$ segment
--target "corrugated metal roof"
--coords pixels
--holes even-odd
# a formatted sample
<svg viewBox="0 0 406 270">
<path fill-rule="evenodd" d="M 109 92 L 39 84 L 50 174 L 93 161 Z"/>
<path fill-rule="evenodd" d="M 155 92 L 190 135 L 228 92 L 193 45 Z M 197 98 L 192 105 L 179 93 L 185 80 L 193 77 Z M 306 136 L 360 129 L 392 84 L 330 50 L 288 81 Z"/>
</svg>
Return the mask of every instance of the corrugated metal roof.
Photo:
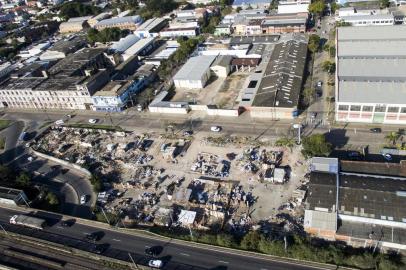
<svg viewBox="0 0 406 270">
<path fill-rule="evenodd" d="M 201 80 L 201 79 L 203 75 L 210 67 L 213 62 L 216 58 L 216 56 L 197 56 L 195 57 L 191 57 L 185 64 L 176 74 L 173 78 L 173 80 Z"/>
<path fill-rule="evenodd" d="M 126 37 L 122 38 L 117 42 L 114 43 L 111 47 L 112 50 L 120 52 L 123 52 L 140 40 L 140 38 L 135 35 L 131 34 L 132 35 L 127 35 Z"/>
<path fill-rule="evenodd" d="M 337 227 L 337 215 L 336 213 L 317 211 L 311 210 L 307 210 L 305 211 L 304 222 L 304 227 L 307 228 L 315 228 L 323 230 L 327 230 L 336 231 Z"/>
<path fill-rule="evenodd" d="M 350 40 L 376 40 L 399 39 L 406 39 L 406 25 L 399 25 L 393 26 L 376 26 L 354 27 L 340 27 L 337 29 L 338 39 L 339 41 Z"/>
<path fill-rule="evenodd" d="M 133 55 L 137 54 L 147 46 L 153 42 L 155 38 L 151 37 L 153 38 L 149 38 L 141 39 L 133 45 L 127 49 L 124 53 L 124 54 L 129 55 Z"/>
</svg>

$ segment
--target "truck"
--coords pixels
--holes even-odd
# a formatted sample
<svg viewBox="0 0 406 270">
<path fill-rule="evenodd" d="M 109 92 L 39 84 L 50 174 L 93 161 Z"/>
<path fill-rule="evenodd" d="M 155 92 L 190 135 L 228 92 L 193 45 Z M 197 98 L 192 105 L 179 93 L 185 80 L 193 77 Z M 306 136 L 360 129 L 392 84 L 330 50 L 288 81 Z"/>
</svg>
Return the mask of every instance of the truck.
<svg viewBox="0 0 406 270">
<path fill-rule="evenodd" d="M 23 226 L 27 227 L 41 230 L 45 227 L 46 223 L 47 222 L 43 219 L 26 215 L 21 214 L 19 215 L 13 215 L 10 219 L 10 224 Z"/>
</svg>

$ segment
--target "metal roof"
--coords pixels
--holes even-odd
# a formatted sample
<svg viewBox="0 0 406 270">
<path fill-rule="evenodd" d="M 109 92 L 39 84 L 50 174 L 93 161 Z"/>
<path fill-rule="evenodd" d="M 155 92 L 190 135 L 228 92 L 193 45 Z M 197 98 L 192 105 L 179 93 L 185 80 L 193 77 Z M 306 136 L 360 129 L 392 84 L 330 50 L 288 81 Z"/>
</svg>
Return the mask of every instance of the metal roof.
<svg viewBox="0 0 406 270">
<path fill-rule="evenodd" d="M 398 59 L 371 58 L 361 59 L 353 58 L 349 59 L 345 58 L 343 59 L 339 59 L 339 66 L 338 75 L 340 80 L 363 80 L 377 78 L 374 80 L 399 80 L 406 81 L 406 58 Z"/>
<path fill-rule="evenodd" d="M 339 94 L 338 98 L 339 102 L 359 102 L 363 103 L 384 104 L 406 104 L 406 82 L 385 82 L 357 81 L 339 81 Z"/>
<path fill-rule="evenodd" d="M 316 228 L 324 230 L 327 230 L 336 231 L 337 227 L 337 214 L 335 213 L 310 210 L 305 210 L 304 221 L 304 228 L 309 227 Z"/>
<path fill-rule="evenodd" d="M 96 26 L 106 26 L 118 24 L 133 23 L 135 23 L 134 24 L 139 22 L 142 20 L 140 16 L 136 15 L 137 16 L 132 16 L 118 17 L 107 19 L 97 22 Z"/>
<path fill-rule="evenodd" d="M 216 58 L 216 56 L 197 56 L 195 57 L 191 57 L 185 64 L 176 74 L 173 78 L 173 80 L 201 80 L 201 79 L 203 75 L 210 67 L 213 62 Z"/>
<path fill-rule="evenodd" d="M 140 38 L 133 34 L 130 34 L 116 42 L 111 46 L 111 49 L 118 52 L 123 52 L 140 40 Z"/>
<path fill-rule="evenodd" d="M 125 50 L 124 54 L 129 55 L 135 55 L 139 53 L 141 51 L 147 46 L 151 44 L 154 40 L 156 38 L 151 37 L 149 38 L 141 39 L 126 50 Z"/>
<path fill-rule="evenodd" d="M 402 39 L 406 39 L 406 25 L 384 26 L 378 26 L 353 27 L 341 27 L 337 28 L 337 35 L 339 41 L 352 40 L 379 40 L 398 39 L 396 40 Z"/>
</svg>

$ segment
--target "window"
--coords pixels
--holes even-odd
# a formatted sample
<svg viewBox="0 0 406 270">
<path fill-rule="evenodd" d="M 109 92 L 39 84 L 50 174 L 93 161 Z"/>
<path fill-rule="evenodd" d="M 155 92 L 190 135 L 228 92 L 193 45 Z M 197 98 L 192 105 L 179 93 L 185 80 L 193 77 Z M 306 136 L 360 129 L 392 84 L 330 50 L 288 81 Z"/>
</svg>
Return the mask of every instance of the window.
<svg viewBox="0 0 406 270">
<path fill-rule="evenodd" d="M 350 110 L 353 111 L 361 111 L 361 106 L 357 105 L 351 105 L 351 106 Z"/>
<path fill-rule="evenodd" d="M 386 108 L 385 104 L 384 106 L 376 106 L 375 108 L 375 112 L 385 112 Z"/>
<path fill-rule="evenodd" d="M 338 108 L 338 110 L 348 111 L 349 106 L 347 105 L 339 105 Z"/>
<path fill-rule="evenodd" d="M 401 113 L 406 113 L 406 107 L 402 107 L 401 109 Z"/>
<path fill-rule="evenodd" d="M 373 110 L 373 106 L 363 106 L 362 111 L 367 112 L 372 112 Z"/>
<path fill-rule="evenodd" d="M 399 112 L 399 107 L 388 107 L 388 112 L 395 113 Z"/>
</svg>

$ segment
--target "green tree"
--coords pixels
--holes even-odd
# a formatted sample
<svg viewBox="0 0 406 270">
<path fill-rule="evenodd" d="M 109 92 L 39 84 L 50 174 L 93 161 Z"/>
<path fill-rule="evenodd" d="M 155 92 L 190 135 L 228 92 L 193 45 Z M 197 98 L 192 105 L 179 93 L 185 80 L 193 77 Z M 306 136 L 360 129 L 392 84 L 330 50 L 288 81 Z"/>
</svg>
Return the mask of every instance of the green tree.
<svg viewBox="0 0 406 270">
<path fill-rule="evenodd" d="M 260 236 L 259 232 L 255 231 L 251 231 L 245 235 L 241 241 L 240 245 L 242 249 L 254 251 L 258 250 L 258 245 L 260 240 Z"/>
<path fill-rule="evenodd" d="M 92 185 L 95 192 L 100 192 L 102 189 L 102 182 L 99 176 L 93 174 L 90 178 L 90 181 Z"/>
<path fill-rule="evenodd" d="M 315 14 L 319 16 L 321 16 L 325 9 L 325 4 L 324 0 L 319 0 L 315 1 L 309 5 L 309 12 Z"/>
<path fill-rule="evenodd" d="M 75 17 L 85 16 L 90 15 L 94 15 L 100 13 L 100 8 L 97 7 L 93 5 L 85 5 L 81 3 L 77 2 L 67 2 L 62 5 L 60 9 L 60 17 L 67 19 Z"/>
<path fill-rule="evenodd" d="M 320 46 L 320 37 L 318 35 L 314 34 L 313 34 L 309 36 L 309 38 L 308 47 L 311 52 L 314 53 L 318 51 Z"/>
<path fill-rule="evenodd" d="M 24 187 L 28 187 L 31 183 L 31 179 L 32 179 L 30 175 L 26 172 L 22 172 L 17 176 L 16 181 L 16 182 L 19 186 Z"/>
<path fill-rule="evenodd" d="M 128 31 L 122 30 L 116 27 L 111 27 L 113 28 L 106 28 L 100 31 L 99 31 L 95 29 L 89 29 L 88 33 L 87 34 L 88 41 L 91 43 L 100 42 L 105 43 L 113 41 L 117 41 L 121 38 L 126 36 L 128 33 Z"/>
<path fill-rule="evenodd" d="M 398 132 L 395 131 L 388 133 L 385 137 L 386 140 L 394 146 L 395 146 L 398 139 L 400 138 L 401 134 Z"/>
<path fill-rule="evenodd" d="M 332 145 L 328 142 L 326 140 L 325 136 L 322 134 L 316 134 L 306 137 L 302 140 L 302 145 L 303 147 L 302 152 L 303 156 L 307 158 L 317 156 L 328 156 L 332 150 Z"/>
<path fill-rule="evenodd" d="M 326 72 L 330 73 L 331 74 L 335 72 L 336 67 L 335 63 L 327 60 L 322 63 L 322 69 Z"/>
<path fill-rule="evenodd" d="M 303 91 L 303 97 L 304 101 L 307 105 L 311 103 L 315 95 L 315 89 L 313 88 L 305 88 Z"/>
<path fill-rule="evenodd" d="M 48 192 L 45 199 L 46 199 L 47 203 L 52 206 L 55 206 L 59 204 L 59 202 L 58 198 L 53 192 L 49 191 Z"/>
<path fill-rule="evenodd" d="M 389 7 L 390 3 L 390 0 L 381 0 L 379 1 L 380 7 L 381 8 L 383 9 Z"/>
<path fill-rule="evenodd" d="M 275 143 L 275 146 L 283 147 L 287 147 L 291 149 L 292 149 L 295 144 L 295 139 L 291 137 L 287 136 L 284 136 L 284 137 L 277 139 Z"/>
</svg>

